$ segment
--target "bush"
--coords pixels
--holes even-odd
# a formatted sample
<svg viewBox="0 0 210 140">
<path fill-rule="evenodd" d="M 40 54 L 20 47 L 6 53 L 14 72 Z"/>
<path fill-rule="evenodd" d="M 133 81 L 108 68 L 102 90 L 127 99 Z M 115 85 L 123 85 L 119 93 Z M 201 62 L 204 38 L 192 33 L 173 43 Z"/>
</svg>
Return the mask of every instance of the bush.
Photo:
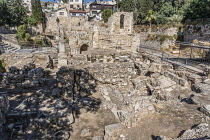
<svg viewBox="0 0 210 140">
<path fill-rule="evenodd" d="M 37 21 L 32 17 L 29 17 L 28 19 L 28 23 L 31 25 L 36 26 L 37 25 Z"/>
<path fill-rule="evenodd" d="M 31 41 L 31 35 L 28 33 L 25 34 L 25 38 L 27 41 Z"/>
<path fill-rule="evenodd" d="M 102 19 L 103 17 L 104 22 L 108 22 L 109 16 L 110 18 L 113 13 L 113 10 L 109 9 L 105 9 L 107 10 L 104 10 L 102 14 Z"/>
<path fill-rule="evenodd" d="M 5 61 L 0 60 L 0 73 L 6 72 L 6 68 L 5 70 L 6 64 L 3 62 Z"/>
<path fill-rule="evenodd" d="M 27 30 L 27 26 L 25 24 L 23 25 L 18 26 L 17 35 L 18 38 L 20 39 L 24 39 L 25 38 L 25 34 Z"/>
</svg>

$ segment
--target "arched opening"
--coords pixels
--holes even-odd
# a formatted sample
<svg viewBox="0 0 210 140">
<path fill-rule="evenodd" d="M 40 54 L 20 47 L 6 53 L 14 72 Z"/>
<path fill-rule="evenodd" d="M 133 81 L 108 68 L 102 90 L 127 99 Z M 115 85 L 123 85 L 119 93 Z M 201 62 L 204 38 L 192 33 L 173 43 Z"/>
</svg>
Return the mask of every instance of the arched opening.
<svg viewBox="0 0 210 140">
<path fill-rule="evenodd" d="M 120 15 L 120 28 L 123 29 L 124 29 L 124 15 L 122 15 L 124 14 Z"/>
<path fill-rule="evenodd" d="M 83 44 L 80 49 L 80 53 L 81 55 L 83 51 L 87 51 L 89 46 L 87 44 Z"/>
</svg>

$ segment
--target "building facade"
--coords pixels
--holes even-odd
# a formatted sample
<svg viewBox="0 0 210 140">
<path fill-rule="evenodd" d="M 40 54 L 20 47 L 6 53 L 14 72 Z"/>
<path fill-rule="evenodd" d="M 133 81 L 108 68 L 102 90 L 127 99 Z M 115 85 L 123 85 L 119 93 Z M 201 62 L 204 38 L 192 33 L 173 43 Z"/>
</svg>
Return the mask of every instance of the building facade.
<svg viewBox="0 0 210 140">
<path fill-rule="evenodd" d="M 83 10 L 83 0 L 69 0 L 69 9 L 72 10 Z"/>
<path fill-rule="evenodd" d="M 95 17 L 97 18 L 95 19 L 102 20 L 102 12 L 107 9 L 115 10 L 114 9 L 115 5 L 106 4 L 100 3 L 91 3 L 89 7 L 90 7 L 89 16 L 90 17 Z"/>
</svg>

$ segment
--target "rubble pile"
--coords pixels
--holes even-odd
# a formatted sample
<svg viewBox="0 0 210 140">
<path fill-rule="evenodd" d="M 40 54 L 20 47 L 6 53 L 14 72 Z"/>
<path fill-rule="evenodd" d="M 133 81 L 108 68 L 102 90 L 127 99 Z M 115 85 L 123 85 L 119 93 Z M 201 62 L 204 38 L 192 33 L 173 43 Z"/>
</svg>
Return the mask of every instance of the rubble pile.
<svg viewBox="0 0 210 140">
<path fill-rule="evenodd" d="M 5 116 L 9 108 L 9 100 L 7 95 L 8 94 L 4 92 L 0 92 L 0 131 L 2 131 L 2 127 L 4 123 L 5 125 L 6 120 Z"/>
<path fill-rule="evenodd" d="M 156 140 L 189 140 L 187 139 L 194 140 L 206 140 L 210 138 L 210 129 L 209 124 L 205 123 L 202 123 L 193 128 L 185 131 L 184 132 L 179 138 L 168 138 L 164 136 L 157 137 L 159 138 Z"/>
<path fill-rule="evenodd" d="M 92 112 L 97 111 L 101 103 L 99 99 L 91 97 L 92 93 L 95 92 L 96 83 L 94 78 L 90 75 L 87 69 L 77 69 L 65 67 L 61 67 L 57 73 L 51 77 L 47 73 L 47 71 L 40 67 L 34 69 L 33 65 L 28 66 L 24 66 L 23 70 L 15 67 L 9 68 L 9 72 L 3 74 L 2 86 L 9 87 L 14 86 L 14 88 L 34 90 L 35 94 L 34 95 L 26 98 L 19 104 L 15 108 L 11 108 L 7 115 L 8 123 L 4 130 L 6 132 L 10 132 L 16 136 L 20 138 L 24 136 L 30 139 L 37 138 L 35 137 L 40 136 L 44 139 L 69 139 L 70 135 L 71 128 L 71 124 L 75 122 L 76 114 L 80 114 L 82 110 L 83 111 L 90 111 Z M 1 110 L 1 126 L 5 121 L 5 114 L 8 110 L 8 102 L 2 102 L 7 99 L 2 95 Z M 27 125 L 23 124 L 24 123 L 18 119 L 25 120 L 27 123 Z M 7 108 L 3 108 L 6 103 Z M 20 80 L 16 77 L 21 77 L 21 80 Z M 30 132 L 36 132 L 36 135 L 33 133 Z"/>
<path fill-rule="evenodd" d="M 47 75 L 49 73 L 46 71 L 44 71 L 44 69 L 40 67 L 36 68 L 35 69 L 35 65 L 31 64 L 29 65 L 25 65 L 22 69 L 15 67 L 11 67 L 9 68 L 9 72 L 6 72 L 2 74 L 2 86 L 6 87 L 7 86 L 13 87 L 26 88 L 38 87 L 44 84 L 45 84 Z"/>
<path fill-rule="evenodd" d="M 125 139 L 127 136 L 122 132 L 138 128 L 144 119 L 151 116 L 165 115 L 174 116 L 179 115 L 183 118 L 191 115 L 198 120 L 198 123 L 207 122 L 203 118 L 209 115 L 209 97 L 207 87 L 210 85 L 208 80 L 201 82 L 202 77 L 195 74 L 180 70 L 174 69 L 173 65 L 163 62 L 153 56 L 149 56 L 142 54 L 133 54 L 116 55 L 111 61 L 94 61 L 81 63 L 86 65 L 72 67 L 62 67 L 58 70 L 49 71 L 41 67 L 36 68 L 34 64 L 27 65 L 22 68 L 10 67 L 8 71 L 2 74 L 2 79 L 1 86 L 5 89 L 10 91 L 7 95 L 11 97 L 10 109 L 6 94 L 4 94 L 4 101 L 0 102 L 0 112 L 2 132 L 6 134 L 4 138 L 37 139 L 38 137 L 41 139 L 71 139 L 72 134 L 79 135 L 84 138 L 91 139 Z M 79 132 L 74 124 L 77 120 L 81 121 L 79 117 L 84 114 L 108 110 L 114 115 L 113 119 L 117 120 L 114 124 L 102 123 L 107 120 L 101 120 L 101 126 L 104 127 L 105 135 L 93 132 L 98 128 L 94 126 L 94 131 L 87 127 L 83 129 Z M 205 126 L 206 130 L 208 125 L 198 125 L 198 127 L 188 132 L 183 139 L 196 138 L 202 136 L 196 132 Z M 192 137 L 186 136 L 193 132 L 197 133 Z M 169 136 L 164 137 L 159 135 L 159 139 L 166 138 Z M 98 55 L 97 59 L 106 59 L 106 57 L 101 58 Z M 208 135 L 206 131 L 201 133 Z M 25 92 L 19 93 L 20 89 Z M 88 115 L 85 121 L 89 119 Z M 195 110 L 195 114 L 191 113 Z M 192 112 L 188 113 L 189 109 Z M 94 119 L 93 115 L 91 119 Z"/>
</svg>

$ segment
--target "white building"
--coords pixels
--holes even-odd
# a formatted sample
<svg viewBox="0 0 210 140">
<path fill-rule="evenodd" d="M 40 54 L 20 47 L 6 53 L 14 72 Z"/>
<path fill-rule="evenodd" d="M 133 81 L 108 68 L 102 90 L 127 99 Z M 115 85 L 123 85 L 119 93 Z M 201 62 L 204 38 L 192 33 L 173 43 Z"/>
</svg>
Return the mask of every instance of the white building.
<svg viewBox="0 0 210 140">
<path fill-rule="evenodd" d="M 22 0 L 22 3 L 24 7 L 26 7 L 31 13 L 32 9 L 31 0 Z"/>
<path fill-rule="evenodd" d="M 62 8 L 64 9 L 61 9 L 57 11 L 56 12 L 56 16 L 59 17 L 66 17 L 70 14 L 69 13 L 66 8 Z"/>
<path fill-rule="evenodd" d="M 69 6 L 70 10 L 83 10 L 83 0 L 69 0 Z"/>
<path fill-rule="evenodd" d="M 69 11 L 71 16 L 85 16 L 86 15 L 86 11 L 82 10 L 71 10 Z"/>
</svg>

